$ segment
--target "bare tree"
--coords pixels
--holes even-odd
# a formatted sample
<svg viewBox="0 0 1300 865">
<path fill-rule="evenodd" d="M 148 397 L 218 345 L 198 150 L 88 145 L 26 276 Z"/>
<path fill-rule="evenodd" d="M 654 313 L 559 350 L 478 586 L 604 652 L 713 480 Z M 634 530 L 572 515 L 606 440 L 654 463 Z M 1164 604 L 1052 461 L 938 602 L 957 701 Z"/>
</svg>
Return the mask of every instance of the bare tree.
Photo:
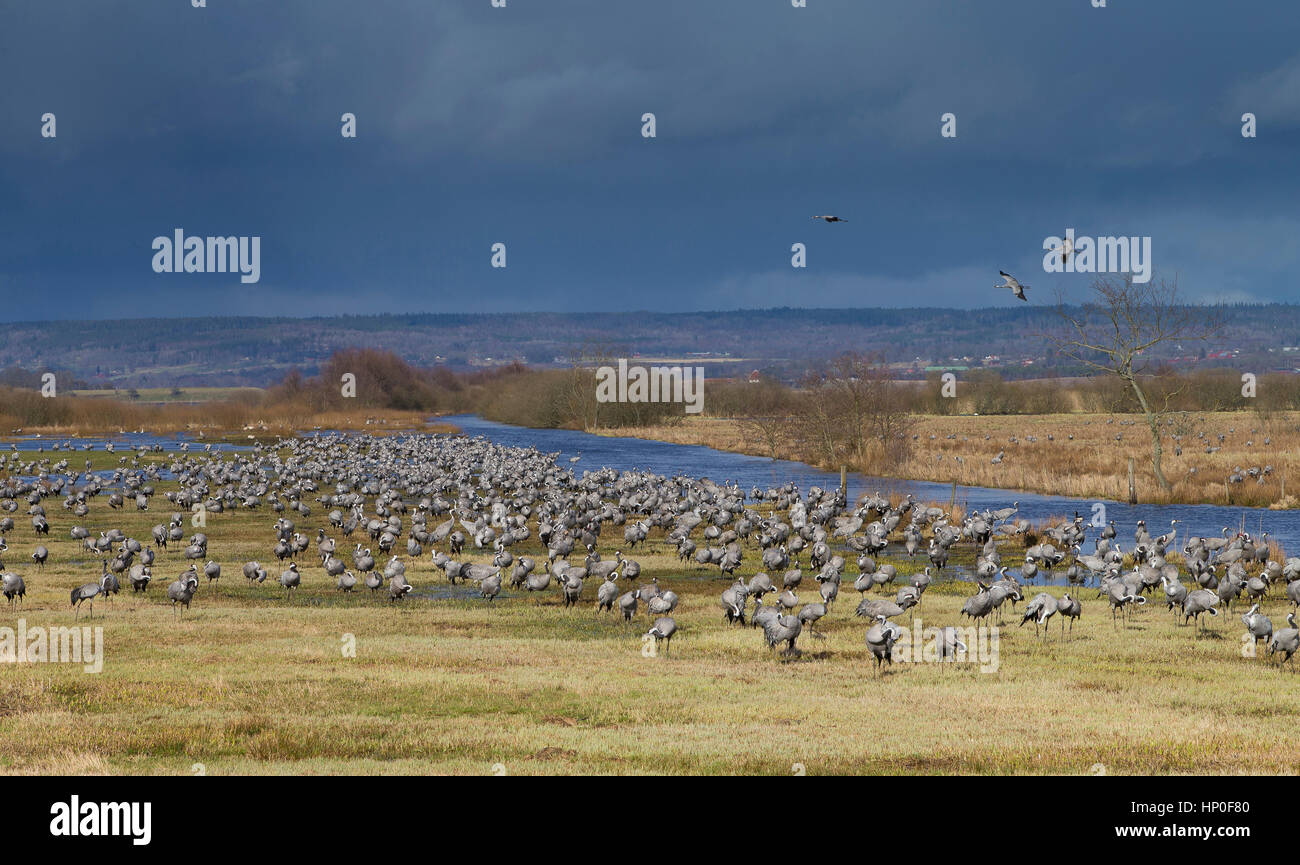
<svg viewBox="0 0 1300 865">
<path fill-rule="evenodd" d="M 819 376 L 809 376 L 805 381 L 796 411 L 791 417 L 791 425 L 801 447 L 816 454 L 824 465 L 833 466 L 839 463 L 842 452 L 843 425 L 841 408 L 837 404 L 833 392 Z"/>
<path fill-rule="evenodd" d="M 1092 284 L 1094 299 L 1077 312 L 1065 304 L 1063 296 L 1058 292 L 1057 312 L 1063 323 L 1062 332 L 1044 334 L 1061 355 L 1082 365 L 1117 377 L 1132 393 L 1145 417 L 1152 440 L 1151 464 L 1157 481 L 1164 492 L 1172 489 L 1162 470 L 1161 421 L 1181 387 L 1156 393 L 1155 379 L 1146 371 L 1157 346 L 1207 340 L 1218 331 L 1219 325 L 1213 313 L 1203 307 L 1188 305 L 1180 301 L 1176 282 L 1156 281 L 1137 283 L 1127 274 L 1121 279 L 1101 277 Z"/>
<path fill-rule="evenodd" d="M 795 398 L 783 385 L 770 379 L 764 379 L 757 382 L 749 382 L 740 386 L 740 390 L 736 392 L 743 413 L 736 416 L 735 422 L 739 431 L 746 440 L 762 441 L 771 459 L 778 459 L 782 450 L 788 448 L 792 442 L 795 431 L 793 416 L 795 412 Z"/>
<path fill-rule="evenodd" d="M 565 371 L 563 386 L 561 390 L 563 414 L 569 423 L 576 423 L 583 431 L 594 431 L 598 422 L 599 404 L 595 398 L 594 376 L 591 370 L 575 360 L 572 366 Z"/>
<path fill-rule="evenodd" d="M 614 364 L 618 356 L 626 356 L 626 352 L 619 352 L 618 348 L 607 342 L 587 339 L 571 351 L 569 357 L 570 366 L 565 372 L 564 384 L 561 390 L 562 409 L 569 423 L 577 423 L 585 432 L 597 430 L 600 414 L 600 404 L 596 397 L 596 368 Z"/>
<path fill-rule="evenodd" d="M 866 468 L 874 445 L 879 445 L 877 452 L 889 461 L 897 462 L 906 458 L 910 449 L 908 436 L 915 422 L 910 409 L 910 394 L 893 380 L 882 358 L 849 352 L 837 356 L 821 371 L 807 378 L 804 385 L 805 400 L 801 417 L 806 437 L 818 443 L 820 450 L 832 465 L 841 454 L 852 457 L 860 467 Z"/>
<path fill-rule="evenodd" d="M 791 440 L 792 421 L 790 417 L 783 415 L 751 415 L 735 419 L 737 426 L 744 439 L 762 441 L 771 459 L 779 459 L 781 448 Z"/>
</svg>

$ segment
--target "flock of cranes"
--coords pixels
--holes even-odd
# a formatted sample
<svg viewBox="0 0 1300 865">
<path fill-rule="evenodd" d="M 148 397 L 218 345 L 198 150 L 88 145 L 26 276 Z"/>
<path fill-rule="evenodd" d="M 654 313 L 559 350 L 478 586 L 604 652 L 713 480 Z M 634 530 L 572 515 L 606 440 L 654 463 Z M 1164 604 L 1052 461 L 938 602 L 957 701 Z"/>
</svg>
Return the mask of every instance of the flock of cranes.
<svg viewBox="0 0 1300 865">
<path fill-rule="evenodd" d="M 586 603 L 627 623 L 643 612 L 652 624 L 643 636 L 671 651 L 680 596 L 631 556 L 656 533 L 685 566 L 713 570 L 728 583 L 717 598 L 726 625 L 761 629 L 765 646 L 795 657 L 800 637 L 823 638 L 817 626 L 833 615 L 846 578 L 860 597 L 853 616 L 866 621 L 865 642 L 877 668 L 892 663 L 902 615 L 912 616 L 959 543 L 973 549 L 976 592 L 961 605 L 960 618 L 974 624 L 1004 623 L 1007 606 L 1044 639 L 1070 636 L 1082 614 L 1081 595 L 1092 590 L 1107 603 L 1116 629 L 1141 608 L 1162 603 L 1182 624 L 1200 628 L 1237 602 L 1251 605 L 1241 619 L 1249 639 L 1293 665 L 1300 638 L 1293 613 L 1278 630 L 1261 610 L 1271 588 L 1279 585 L 1293 608 L 1300 604 L 1300 559 L 1272 559 L 1266 532 L 1257 540 L 1244 532 L 1178 539 L 1178 520 L 1156 537 L 1140 521 L 1129 549 L 1122 549 L 1113 522 L 1097 530 L 1080 518 L 1037 529 L 1018 517 L 1018 505 L 972 513 L 960 519 L 907 498 L 896 505 L 877 493 L 851 507 L 841 491 L 786 484 L 765 489 L 641 471 L 576 470 L 533 448 L 511 448 L 468 437 L 323 435 L 275 442 L 228 454 L 208 448 L 201 454 L 141 446 L 108 472 L 76 471 L 67 458 L 27 460 L 15 450 L 0 461 L 0 533 L 15 534 L 14 516 L 24 503 L 35 540 L 44 541 L 52 529 L 45 503 L 59 500 L 72 517 L 67 536 L 98 561 L 98 577 L 69 592 L 76 617 L 124 590 L 147 597 L 160 556 L 181 557 L 189 564 L 166 587 L 173 616 L 184 617 L 203 583 L 219 598 L 223 570 L 204 531 L 187 531 L 186 520 L 198 510 L 212 519 L 227 511 L 266 511 L 264 557 L 239 564 L 248 586 L 278 585 L 287 603 L 321 571 L 330 586 L 345 595 L 365 591 L 397 604 L 415 592 L 415 583 L 437 578 L 493 604 L 505 589 L 536 600 L 555 592 L 565 607 Z M 91 504 L 102 497 L 110 510 L 152 511 L 161 503 L 170 516 L 141 541 L 116 527 L 90 530 Z M 0 565 L 0 585 L 9 607 L 22 607 L 33 576 Z M 940 659 L 967 652 L 967 625 L 960 622 L 933 631 Z M 905 577 L 885 558 L 891 545 L 895 559 L 924 557 L 928 565 Z M 1051 572 L 1069 584 L 1063 596 L 1028 589 Z M 50 563 L 49 547 L 37 542 L 28 556 L 37 575 Z M 327 527 L 299 528 L 317 506 L 325 509 Z M 762 569 L 745 579 L 736 575 L 755 551 Z M 1017 541 L 1025 553 L 1016 570 L 1003 557 Z M 466 561 L 466 552 L 490 557 L 490 563 Z M 0 536 L 0 556 L 10 545 Z"/>
</svg>

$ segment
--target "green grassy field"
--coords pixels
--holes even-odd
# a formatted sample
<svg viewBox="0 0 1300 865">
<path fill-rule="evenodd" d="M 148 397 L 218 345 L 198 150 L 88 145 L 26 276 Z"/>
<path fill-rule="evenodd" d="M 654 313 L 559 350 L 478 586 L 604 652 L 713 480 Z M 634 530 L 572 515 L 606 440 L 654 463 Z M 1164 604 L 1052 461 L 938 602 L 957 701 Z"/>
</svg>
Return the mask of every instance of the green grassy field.
<svg viewBox="0 0 1300 865">
<path fill-rule="evenodd" d="M 224 566 L 219 588 L 202 583 L 190 612 L 177 619 L 165 599 L 166 585 L 187 567 L 179 548 L 160 553 L 148 595 L 97 599 L 92 621 L 76 623 L 67 593 L 100 573 L 100 562 L 67 536 L 77 522 L 96 532 L 115 526 L 142 540 L 170 514 L 160 497 L 149 512 L 111 511 L 101 496 L 81 521 L 49 498 L 51 564 L 38 572 L 28 558 L 36 540 L 20 507 L 3 562 L 28 580 L 26 607 L 4 611 L 0 626 L 102 626 L 106 658 L 97 675 L 72 664 L 0 665 L 0 770 L 9 772 L 110 773 L 775 773 L 1291 773 L 1300 762 L 1293 721 L 1300 710 L 1298 679 L 1261 658 L 1243 658 L 1237 614 L 1213 620 L 1209 631 L 1177 626 L 1158 598 L 1118 628 L 1093 589 L 1083 591 L 1084 615 L 1067 638 L 1039 639 L 1007 609 L 996 673 L 982 673 L 976 664 L 899 663 L 877 675 L 864 642 L 865 620 L 855 618 L 852 560 L 837 605 L 818 627 L 825 639 L 801 636 L 802 657 L 785 659 L 767 650 L 760 630 L 724 624 L 717 598 L 729 582 L 711 569 L 680 566 L 656 530 L 648 547 L 629 554 L 681 598 L 671 655 L 643 656 L 641 636 L 649 625 L 644 607 L 631 625 L 595 610 L 593 581 L 588 581 L 581 606 L 565 610 L 554 585 L 539 598 L 508 591 L 490 605 L 464 584 L 453 588 L 425 557 L 407 567 L 415 594 L 398 605 L 368 591 L 340 594 L 313 555 L 303 559 L 304 585 L 290 603 L 275 580 L 270 510 L 208 515 L 209 554 Z M 958 611 L 972 585 L 952 582 L 932 585 L 917 613 L 927 626 L 960 625 Z M 239 571 L 253 557 L 274 573 L 264 586 L 249 586 Z M 1264 609 L 1281 629 L 1289 606 L 1277 589 Z M 313 534 L 327 516 L 320 508 L 297 526 Z M 757 571 L 759 552 L 747 546 L 745 577 Z M 816 584 L 806 576 L 800 599 L 814 600 Z M 335 534 L 349 564 L 352 544 Z M 524 553 L 544 558 L 535 540 Z M 352 635 L 356 657 L 343 651 Z"/>
</svg>

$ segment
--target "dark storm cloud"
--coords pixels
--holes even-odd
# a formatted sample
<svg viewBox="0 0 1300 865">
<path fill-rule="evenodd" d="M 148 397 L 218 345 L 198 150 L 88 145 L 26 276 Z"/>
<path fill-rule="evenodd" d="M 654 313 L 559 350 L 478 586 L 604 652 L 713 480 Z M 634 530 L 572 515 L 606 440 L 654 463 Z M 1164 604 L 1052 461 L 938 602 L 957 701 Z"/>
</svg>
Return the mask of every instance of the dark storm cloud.
<svg viewBox="0 0 1300 865">
<path fill-rule="evenodd" d="M 1017 302 L 992 288 L 999 267 L 1020 274 L 1038 303 L 1086 288 L 1087 276 L 1043 273 L 1041 243 L 1071 226 L 1086 235 L 1151 235 L 1158 276 L 1177 276 L 1190 295 L 1207 298 L 1294 300 L 1297 177 L 1291 166 L 1300 135 L 1300 24 L 1267 2 L 1148 2 L 1093 9 L 1087 0 L 875 2 L 814 0 L 800 10 L 781 0 L 676 0 L 608 2 L 512 0 L 504 11 L 484 0 L 221 2 L 193 10 L 187 2 L 84 2 L 0 7 L 0 285 L 8 319 L 237 312 L 292 314 L 455 309 L 688 309 L 792 305 L 981 305 Z M 254 286 L 216 275 L 154 274 L 150 242 L 179 226 L 191 233 L 262 236 L 262 279 Z M 489 248 L 497 240 L 509 244 L 509 268 L 489 269 Z M 938 117 L 949 110 L 958 116 L 958 138 L 941 140 Z M 39 137 L 39 119 L 46 110 L 58 114 L 58 139 Z M 793 242 L 809 245 L 807 270 L 788 266 Z M 1240 116 L 1258 114 L 1260 138 L 1241 138 Z M 640 116 L 657 114 L 659 138 L 640 138 Z M 357 140 L 338 136 L 344 111 L 358 117 Z M 850 218 L 842 225 L 813 224 L 808 216 L 828 211 Z"/>
</svg>

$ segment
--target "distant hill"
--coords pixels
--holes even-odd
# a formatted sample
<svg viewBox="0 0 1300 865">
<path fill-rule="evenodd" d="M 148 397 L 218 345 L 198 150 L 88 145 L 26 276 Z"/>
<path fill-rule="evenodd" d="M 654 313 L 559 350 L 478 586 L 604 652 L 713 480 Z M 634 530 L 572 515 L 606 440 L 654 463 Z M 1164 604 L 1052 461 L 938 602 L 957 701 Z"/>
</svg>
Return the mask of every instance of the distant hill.
<svg viewBox="0 0 1300 865">
<path fill-rule="evenodd" d="M 883 354 L 888 360 L 922 372 L 926 366 L 998 366 L 1010 377 L 1076 372 L 1056 364 L 1038 334 L 1060 322 L 1050 306 L 976 309 L 777 309 L 679 313 L 643 312 L 615 313 L 427 314 L 297 318 L 211 317 L 0 324 L 0 368 L 63 369 L 91 387 L 112 385 L 142 387 L 268 385 L 296 367 L 310 374 L 336 350 L 353 347 L 389 348 L 413 364 L 467 369 L 518 360 L 533 366 L 552 366 L 594 344 L 611 353 L 706 365 L 709 376 L 745 375 L 752 369 L 787 378 L 797 377 L 813 362 L 846 350 Z M 1300 351 L 1283 351 L 1300 344 L 1300 305 L 1225 306 L 1226 328 L 1211 345 L 1188 346 L 1180 364 L 1235 365 L 1254 372 L 1300 367 Z"/>
</svg>

